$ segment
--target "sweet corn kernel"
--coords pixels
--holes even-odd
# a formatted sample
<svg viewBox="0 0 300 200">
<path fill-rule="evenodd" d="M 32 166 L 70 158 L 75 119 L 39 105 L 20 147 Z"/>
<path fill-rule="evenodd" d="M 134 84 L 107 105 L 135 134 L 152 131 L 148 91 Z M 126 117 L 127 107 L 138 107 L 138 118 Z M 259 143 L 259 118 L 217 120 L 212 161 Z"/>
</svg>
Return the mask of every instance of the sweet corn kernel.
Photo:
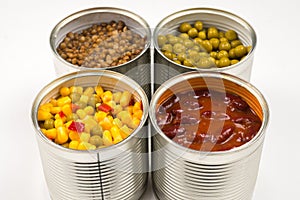
<svg viewBox="0 0 300 200">
<path fill-rule="evenodd" d="M 112 113 L 114 115 L 116 115 L 123 110 L 123 107 L 122 106 L 118 104 L 119 105 L 117 105 L 113 107 L 111 108 L 113 108 Z"/>
<path fill-rule="evenodd" d="M 52 110 L 50 109 L 54 106 L 50 103 L 48 103 L 41 105 L 39 108 L 39 110 L 41 110 L 49 112 Z"/>
<path fill-rule="evenodd" d="M 80 141 L 80 134 L 75 131 L 70 131 L 69 134 L 69 138 L 73 141 Z"/>
<path fill-rule="evenodd" d="M 38 121 L 42 121 L 47 120 L 52 118 L 54 116 L 49 112 L 44 110 L 40 110 L 39 108 L 38 113 L 38 117 L 37 115 Z"/>
<path fill-rule="evenodd" d="M 113 124 L 120 128 L 124 125 L 123 124 L 120 120 L 121 119 L 115 118 L 114 117 Z"/>
<path fill-rule="evenodd" d="M 112 126 L 112 128 L 110 130 L 113 140 L 114 145 L 115 144 L 123 140 L 118 127 L 116 126 Z"/>
<path fill-rule="evenodd" d="M 100 97 L 102 96 L 103 92 L 104 92 L 102 87 L 100 86 L 96 86 L 95 89 L 96 94 Z"/>
<path fill-rule="evenodd" d="M 121 92 L 117 92 L 113 93 L 113 100 L 117 103 L 119 103 L 121 98 L 122 94 Z"/>
<path fill-rule="evenodd" d="M 64 107 L 63 105 L 61 109 L 62 111 L 66 116 L 70 116 L 72 113 L 72 111 L 71 104 L 65 104 Z"/>
<path fill-rule="evenodd" d="M 55 115 L 56 114 L 57 114 L 62 111 L 62 108 L 57 106 L 53 107 L 52 107 L 50 111 L 51 113 Z"/>
<path fill-rule="evenodd" d="M 57 132 L 56 128 L 52 128 L 52 129 L 45 130 L 44 134 L 45 134 L 47 138 L 51 139 L 51 140 L 56 138 L 57 134 Z"/>
<path fill-rule="evenodd" d="M 80 142 L 77 148 L 79 150 L 87 150 L 86 143 L 87 142 Z"/>
<path fill-rule="evenodd" d="M 107 115 L 107 113 L 102 111 L 97 111 L 99 112 L 96 112 L 94 117 L 97 122 L 99 122 L 103 120 Z"/>
<path fill-rule="evenodd" d="M 103 129 L 104 130 L 110 130 L 111 126 L 112 128 L 112 123 L 108 117 L 106 117 L 101 121 L 99 123 Z"/>
<path fill-rule="evenodd" d="M 70 89 L 67 87 L 62 87 L 60 90 L 60 95 L 63 96 L 68 96 L 70 93 Z"/>
<path fill-rule="evenodd" d="M 137 119 L 141 120 L 141 119 L 143 115 L 143 111 L 141 110 L 135 110 L 137 111 L 133 112 L 133 117 L 137 118 Z"/>
<path fill-rule="evenodd" d="M 98 123 L 90 116 L 88 117 L 86 117 L 83 121 L 84 125 L 85 123 L 85 127 L 84 131 L 89 133 L 92 129 L 93 127 L 97 126 Z"/>
<path fill-rule="evenodd" d="M 112 92 L 110 91 L 107 91 L 103 92 L 103 94 L 101 96 L 103 102 L 106 103 L 107 103 L 112 100 Z"/>
<path fill-rule="evenodd" d="M 133 112 L 133 106 L 127 106 L 125 110 L 127 110 L 131 115 Z"/>
<path fill-rule="evenodd" d="M 85 95 L 81 95 L 80 100 L 78 101 L 83 102 L 86 104 L 88 103 L 89 97 L 90 96 Z"/>
<path fill-rule="evenodd" d="M 85 111 L 82 109 L 78 109 L 76 112 L 76 113 L 80 119 L 84 119 L 87 115 Z"/>
<path fill-rule="evenodd" d="M 79 145 L 79 141 L 74 141 L 76 140 L 72 141 L 69 143 L 69 147 L 70 149 L 74 149 L 77 150 Z"/>
<path fill-rule="evenodd" d="M 131 93 L 127 91 L 124 91 L 121 96 L 120 101 L 120 105 L 123 107 L 125 107 L 129 105 L 131 98 Z"/>
<path fill-rule="evenodd" d="M 84 90 L 83 95 L 85 95 L 89 97 L 91 97 L 94 92 L 94 88 L 90 87 L 88 87 Z"/>
<path fill-rule="evenodd" d="M 127 138 L 132 132 L 133 130 L 128 127 L 127 125 L 124 125 L 120 128 L 120 132 L 123 139 Z"/>
<path fill-rule="evenodd" d="M 61 107 L 66 104 L 70 104 L 71 102 L 71 98 L 68 96 L 64 96 L 66 97 L 62 97 L 57 100 L 57 106 Z"/>
<path fill-rule="evenodd" d="M 60 146 L 62 146 L 66 148 L 69 148 L 69 143 L 65 143 Z"/>
<path fill-rule="evenodd" d="M 69 138 L 68 137 L 67 131 L 65 127 L 61 126 L 57 128 L 57 133 L 56 140 L 55 138 L 56 143 L 61 144 L 63 144 L 67 142 Z"/>
<path fill-rule="evenodd" d="M 141 102 L 139 101 L 137 102 L 135 102 L 133 106 L 133 113 L 134 113 L 139 110 L 142 110 Z"/>
<path fill-rule="evenodd" d="M 55 129 L 56 128 L 64 126 L 64 123 L 62 119 L 60 118 L 56 119 L 55 118 L 54 125 Z"/>
<path fill-rule="evenodd" d="M 105 146 L 109 146 L 113 144 L 112 137 L 110 131 L 106 130 L 103 132 L 103 143 Z"/>
<path fill-rule="evenodd" d="M 83 88 L 79 86 L 71 86 L 70 89 L 70 93 L 75 93 L 82 94 L 83 92 Z"/>
<path fill-rule="evenodd" d="M 139 126 L 140 122 L 140 120 L 138 118 L 134 117 L 133 116 L 132 123 L 130 124 L 131 126 L 130 127 L 134 129 L 135 129 Z"/>
<path fill-rule="evenodd" d="M 85 111 L 87 115 L 93 115 L 95 111 L 93 107 L 92 106 L 88 106 L 84 108 L 84 112 Z"/>
<path fill-rule="evenodd" d="M 80 141 L 88 142 L 90 138 L 90 134 L 85 132 L 82 132 L 80 135 Z"/>
<path fill-rule="evenodd" d="M 56 105 L 57 107 L 57 100 L 53 98 L 51 98 L 49 102 L 50 103 L 55 107 Z"/>
</svg>

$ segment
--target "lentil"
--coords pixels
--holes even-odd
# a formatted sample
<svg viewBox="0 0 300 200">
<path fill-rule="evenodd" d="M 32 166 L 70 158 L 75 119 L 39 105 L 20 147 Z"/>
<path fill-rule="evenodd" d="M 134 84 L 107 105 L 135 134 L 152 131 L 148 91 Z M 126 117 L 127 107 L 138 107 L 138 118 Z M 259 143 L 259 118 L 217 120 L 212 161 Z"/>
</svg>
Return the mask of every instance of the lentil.
<svg viewBox="0 0 300 200">
<path fill-rule="evenodd" d="M 58 46 L 56 50 L 61 57 L 68 62 L 74 65 L 90 68 L 103 68 L 117 66 L 132 60 L 142 52 L 145 46 L 146 39 L 141 37 L 140 35 L 130 30 L 123 21 L 112 21 L 108 23 L 95 24 L 77 33 L 69 32 Z M 159 43 L 163 44 L 163 40 Z"/>
</svg>

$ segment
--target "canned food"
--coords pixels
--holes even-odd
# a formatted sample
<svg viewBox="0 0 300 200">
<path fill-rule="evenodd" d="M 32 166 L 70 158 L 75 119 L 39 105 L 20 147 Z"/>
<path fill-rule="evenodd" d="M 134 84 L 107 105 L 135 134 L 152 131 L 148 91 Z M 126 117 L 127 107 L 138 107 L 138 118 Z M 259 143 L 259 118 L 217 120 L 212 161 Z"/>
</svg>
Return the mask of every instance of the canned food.
<svg viewBox="0 0 300 200">
<path fill-rule="evenodd" d="M 256 45 L 256 34 L 252 26 L 243 19 L 232 13 L 221 10 L 209 8 L 196 8 L 179 11 L 170 15 L 159 22 L 155 29 L 153 34 L 155 51 L 154 54 L 154 76 L 155 90 L 163 83 L 172 77 L 185 72 L 197 70 L 203 72 L 222 72 L 231 74 L 239 77 L 245 80 L 249 81 L 250 79 L 254 53 Z M 184 56 L 178 53 L 183 49 L 179 48 L 182 46 L 180 41 L 172 46 L 176 51 L 172 53 L 177 55 L 174 59 L 172 55 L 166 54 L 166 49 L 168 54 L 168 47 L 161 48 L 162 35 L 167 37 L 175 35 L 184 43 L 185 40 L 188 40 L 184 46 L 195 44 L 201 55 L 199 56 L 204 59 L 198 59 L 197 64 L 204 67 L 194 67 L 190 62 L 191 59 L 186 59 L 187 63 L 183 62 Z M 209 45 L 212 49 L 215 44 L 215 42 L 218 43 L 216 47 L 217 49 L 214 53 L 219 50 L 221 54 L 226 49 L 237 46 L 237 43 L 242 45 L 236 49 L 238 54 L 243 54 L 243 58 L 233 59 L 228 67 L 221 55 L 211 55 L 211 49 L 206 46 Z M 200 36 L 193 35 L 192 31 L 185 33 L 185 27 L 181 27 L 186 24 Z M 198 50 L 188 49 L 193 53 L 198 52 Z M 203 56 L 204 52 L 212 59 L 206 59 L 207 56 Z M 222 38 L 217 41 L 212 41 L 219 37 Z M 173 37 L 172 37 L 170 42 L 174 44 Z M 228 43 L 231 39 L 235 44 Z M 249 52 L 246 56 L 247 47 L 248 47 Z M 219 66 L 215 64 L 218 60 Z M 212 61 L 213 65 L 208 64 Z M 198 27 L 200 23 L 202 27 Z M 213 35 L 217 32 L 217 36 Z M 229 59 L 225 59 L 228 63 Z M 223 36 L 220 36 L 222 31 Z M 190 36 L 191 40 L 188 39 Z M 237 41 L 233 40 L 238 39 Z"/>
<path fill-rule="evenodd" d="M 55 80 L 43 88 L 37 96 L 33 104 L 31 116 L 35 130 L 47 185 L 52 199 L 139 199 L 145 190 L 147 185 L 148 163 L 148 144 L 147 140 L 148 128 L 146 123 L 148 111 L 148 99 L 145 93 L 137 83 L 128 77 L 116 72 L 105 70 L 88 71 L 74 72 L 61 77 Z M 55 143 L 51 140 L 42 132 L 38 119 L 38 111 L 39 107 L 54 98 L 60 95 L 62 88 L 74 86 L 88 87 L 101 85 L 104 90 L 113 91 L 127 91 L 131 93 L 135 101 L 141 102 L 143 110 L 143 114 L 139 125 L 128 137 L 117 143 L 106 147 L 86 150 L 74 150 Z"/>
<path fill-rule="evenodd" d="M 153 148 L 152 157 L 152 174 L 154 191 L 159 199 L 207 199 L 212 200 L 233 199 L 251 199 L 256 181 L 265 133 L 269 118 L 269 113 L 268 106 L 262 94 L 252 85 L 243 80 L 229 74 L 213 73 L 188 72 L 177 76 L 164 83 L 154 94 L 150 104 L 149 114 L 152 125 L 152 144 Z M 224 144 L 226 148 L 217 150 L 205 148 L 193 148 L 193 146 L 184 145 L 176 140 L 176 136 L 172 139 L 166 134 L 162 130 L 158 123 L 157 114 L 159 107 L 175 94 L 187 91 L 189 89 L 197 91 L 202 90 L 217 91 L 217 93 L 211 93 L 211 114 L 215 113 L 216 117 L 220 111 L 219 102 L 214 101 L 213 95 L 219 95 L 214 98 L 220 98 L 220 94 L 230 93 L 241 97 L 257 115 L 261 122 L 258 132 L 248 141 L 240 146 L 233 147 L 227 149 L 226 142 Z M 181 137 L 180 127 L 184 127 L 185 122 L 181 120 L 177 133 L 177 139 Z M 185 102 L 177 106 L 183 109 Z M 207 138 L 202 144 L 206 141 L 211 142 L 211 138 Z M 210 129 L 214 130 L 214 125 L 210 124 Z M 250 120 L 247 126 L 251 126 L 252 121 Z M 203 130 L 199 124 L 198 130 Z M 237 138 L 237 142 L 244 138 Z M 198 101 L 202 104 L 202 99 Z M 206 107 L 201 104 L 201 108 Z"/>
<path fill-rule="evenodd" d="M 54 56 L 54 63 L 56 74 L 61 75 L 72 71 L 85 70 L 106 69 L 118 72 L 128 76 L 140 84 L 150 98 L 150 54 L 151 32 L 149 26 L 146 21 L 139 16 L 129 11 L 117 8 L 102 7 L 83 10 L 70 15 L 59 22 L 53 29 L 50 36 L 50 44 L 52 52 Z"/>
</svg>

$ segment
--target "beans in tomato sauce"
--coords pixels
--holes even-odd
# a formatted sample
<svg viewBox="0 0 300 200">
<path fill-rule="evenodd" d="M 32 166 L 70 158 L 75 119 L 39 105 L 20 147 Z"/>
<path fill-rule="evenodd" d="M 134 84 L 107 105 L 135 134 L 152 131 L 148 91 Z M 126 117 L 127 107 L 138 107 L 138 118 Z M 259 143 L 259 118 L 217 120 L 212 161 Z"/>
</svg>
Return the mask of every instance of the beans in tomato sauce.
<svg viewBox="0 0 300 200">
<path fill-rule="evenodd" d="M 195 89 L 174 94 L 157 107 L 156 116 L 157 124 L 164 133 L 164 134 L 175 142 L 181 145 L 195 150 L 208 151 L 223 151 L 238 147 L 250 141 L 258 132 L 261 126 L 262 122 L 255 112 L 250 107 L 239 95 L 227 92 L 221 92 L 205 89 Z"/>
</svg>

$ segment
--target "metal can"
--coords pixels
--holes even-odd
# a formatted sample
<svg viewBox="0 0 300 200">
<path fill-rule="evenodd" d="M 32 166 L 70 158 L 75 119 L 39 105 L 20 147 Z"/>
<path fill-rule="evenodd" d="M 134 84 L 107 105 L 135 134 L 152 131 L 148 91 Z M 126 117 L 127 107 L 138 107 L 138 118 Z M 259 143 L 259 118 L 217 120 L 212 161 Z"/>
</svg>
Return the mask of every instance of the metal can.
<svg viewBox="0 0 300 200">
<path fill-rule="evenodd" d="M 189 199 L 190 200 L 202 199 L 209 200 L 251 200 L 256 181 L 265 133 L 269 118 L 269 111 L 268 106 L 262 94 L 252 85 L 243 80 L 229 74 L 213 73 L 188 72 L 177 76 L 164 83 L 154 94 L 149 109 L 149 115 L 152 125 L 152 144 L 153 148 L 151 156 L 152 158 L 152 178 L 154 190 L 158 199 L 181 200 Z M 253 139 L 241 146 L 225 151 L 198 151 L 184 147 L 174 142 L 165 135 L 158 126 L 156 119 L 156 110 L 159 105 L 175 93 L 185 91 L 188 87 L 193 88 L 206 88 L 221 91 L 231 92 L 242 97 L 257 114 L 262 121 L 262 124 L 258 132 Z"/>
<path fill-rule="evenodd" d="M 159 22 L 154 31 L 153 35 L 155 51 L 154 52 L 154 76 L 155 90 L 163 83 L 174 76 L 185 72 L 197 70 L 203 72 L 222 72 L 234 75 L 248 81 L 250 80 L 251 72 L 256 44 L 257 40 L 255 31 L 250 24 L 240 17 L 232 13 L 222 10 L 210 8 L 194 8 L 190 9 L 184 10 L 169 15 Z M 247 46 L 252 46 L 251 50 L 246 57 L 236 64 L 227 67 L 219 68 L 213 68 L 203 69 L 181 65 L 167 58 L 160 50 L 157 39 L 159 35 L 177 34 L 179 25 L 184 22 L 193 23 L 198 20 L 203 22 L 204 27 L 208 26 L 209 27 L 213 26 L 223 31 L 231 29 L 236 31 L 241 42 Z"/>
<path fill-rule="evenodd" d="M 144 192 L 147 186 L 148 174 L 148 126 L 147 122 L 148 110 L 148 99 L 145 93 L 137 83 L 128 77 L 116 72 L 105 70 L 98 70 L 96 71 L 88 71 L 74 72 L 61 77 L 55 80 L 43 88 L 37 96 L 33 104 L 31 114 L 41 158 L 45 177 L 49 192 L 52 199 L 91 199 L 95 200 L 112 199 L 116 200 L 131 199 L 139 199 Z M 69 87 L 75 85 L 84 87 L 97 85 L 100 84 L 105 90 L 118 91 L 126 90 L 132 93 L 135 99 L 142 102 L 143 110 L 143 114 L 140 125 L 135 129 L 133 133 L 121 142 L 111 146 L 95 150 L 83 151 L 66 148 L 57 144 L 50 140 L 41 132 L 37 119 L 37 112 L 40 105 L 59 95 L 59 89 L 63 86 Z"/>
<path fill-rule="evenodd" d="M 134 80 L 141 85 L 150 99 L 151 92 L 150 79 L 150 62 L 151 58 L 150 55 L 151 33 L 148 23 L 141 17 L 127 10 L 110 7 L 97 7 L 79 11 L 72 14 L 61 20 L 53 29 L 50 35 L 50 45 L 52 53 L 53 53 L 55 70 L 57 75 L 62 75 L 70 72 L 82 70 L 95 70 L 95 68 L 80 67 L 72 64 L 63 59 L 57 52 L 57 48 L 60 43 L 68 32 L 79 32 L 95 24 L 108 23 L 112 21 L 112 20 L 117 21 L 121 20 L 134 32 L 146 39 L 145 46 L 141 53 L 133 59 L 123 64 L 112 67 L 100 68 L 118 72 L 126 75 Z"/>
</svg>

